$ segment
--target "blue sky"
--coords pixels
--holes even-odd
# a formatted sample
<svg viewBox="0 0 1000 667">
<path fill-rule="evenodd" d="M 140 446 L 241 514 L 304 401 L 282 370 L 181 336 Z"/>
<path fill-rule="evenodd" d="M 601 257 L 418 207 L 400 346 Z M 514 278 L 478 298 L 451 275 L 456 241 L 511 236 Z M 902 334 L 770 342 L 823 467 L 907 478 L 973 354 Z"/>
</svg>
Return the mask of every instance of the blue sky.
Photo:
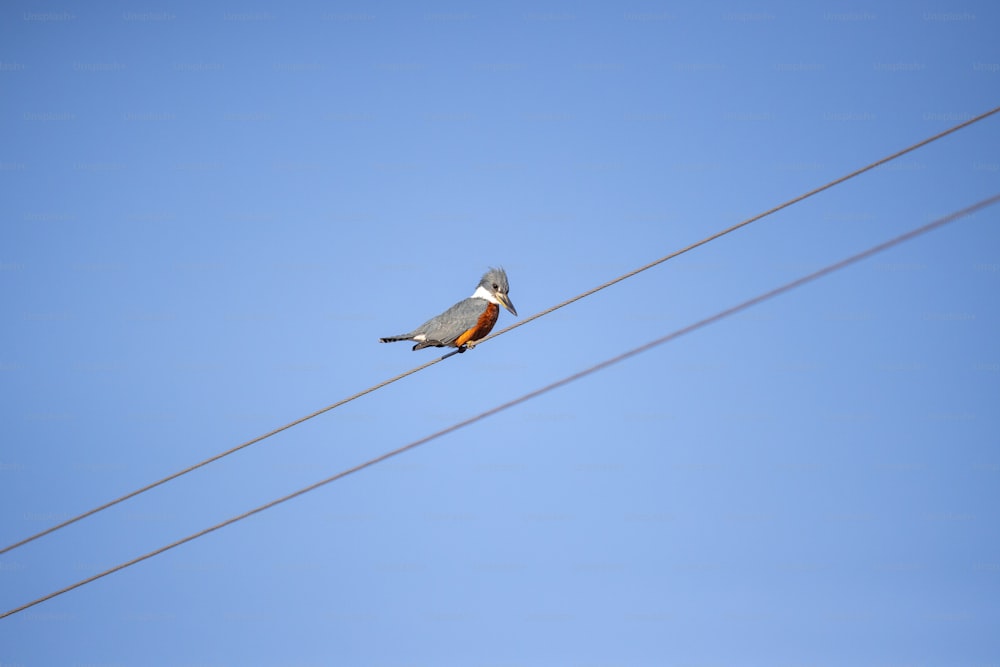
<svg viewBox="0 0 1000 667">
<path fill-rule="evenodd" d="M 506 266 L 519 314 L 537 312 L 997 105 L 1000 88 L 1000 10 L 991 2 L 778 3 L 317 3 L 7 3 L 0 16 L 0 286 L 2 290 L 0 536 L 8 544 L 436 357 L 376 340 L 408 329 L 470 294 L 488 265 Z M 177 549 L 0 621 L 1 665 L 986 665 L 1000 660 L 1000 414 L 1000 211 L 991 208 L 865 262 Z M 124 504 L 0 556 L 0 603 L 7 610 L 457 422 L 1000 191 L 1000 119 L 993 118 Z"/>
</svg>

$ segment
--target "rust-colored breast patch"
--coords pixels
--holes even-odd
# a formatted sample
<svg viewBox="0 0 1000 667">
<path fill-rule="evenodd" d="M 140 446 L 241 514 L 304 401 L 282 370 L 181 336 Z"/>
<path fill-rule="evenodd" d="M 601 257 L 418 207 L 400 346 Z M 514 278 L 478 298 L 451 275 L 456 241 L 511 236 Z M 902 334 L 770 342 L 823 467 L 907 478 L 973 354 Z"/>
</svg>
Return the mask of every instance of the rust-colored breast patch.
<svg viewBox="0 0 1000 667">
<path fill-rule="evenodd" d="M 455 347 L 460 347 L 470 341 L 477 341 L 487 336 L 494 326 L 498 318 L 499 310 L 499 306 L 488 302 L 486 307 L 478 319 L 476 325 L 466 331 L 457 338 L 454 343 Z"/>
</svg>

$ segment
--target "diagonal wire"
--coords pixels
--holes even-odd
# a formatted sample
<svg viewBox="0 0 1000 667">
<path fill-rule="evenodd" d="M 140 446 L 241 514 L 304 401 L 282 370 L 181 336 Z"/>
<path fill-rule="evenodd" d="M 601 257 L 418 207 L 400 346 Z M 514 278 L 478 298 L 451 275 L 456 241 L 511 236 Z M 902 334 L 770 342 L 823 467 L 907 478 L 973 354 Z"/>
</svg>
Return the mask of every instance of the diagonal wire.
<svg viewBox="0 0 1000 667">
<path fill-rule="evenodd" d="M 684 327 L 561 379 L 391 451 L 385 453 L 320 481 L 192 534 L 152 551 L 0 614 L 0 620 L 119 571 L 300 496 L 458 430 L 611 366 L 761 303 L 938 228 L 1000 201 L 1000 194 L 997 194 L 848 257 Z"/>
<path fill-rule="evenodd" d="M 549 308 L 521 320 L 483 339 L 480 343 L 501 335 L 653 267 L 692 250 L 833 187 L 993 115 L 1000 111 L 998 106 L 858 169 L 763 212 L 718 232 Z M 1 555 L 141 494 L 268 438 L 431 366 L 451 356 L 452 352 L 407 371 L 298 419 L 144 486 L 0 549 Z"/>
<path fill-rule="evenodd" d="M 478 343 L 504 334 L 563 307 L 674 258 L 793 205 L 891 161 L 999 112 L 1000 107 L 996 107 L 947 129 L 888 156 L 882 158 L 814 189 L 711 235 L 629 272 L 606 282 L 556 305 L 518 321 L 501 330 L 495 332 Z"/>
<path fill-rule="evenodd" d="M 21 540 L 0 550 L 0 555 L 111 507 L 234 453 L 336 408 L 426 368 L 442 360 L 438 358 L 393 377 L 309 414 L 192 465 L 87 511 Z"/>
</svg>

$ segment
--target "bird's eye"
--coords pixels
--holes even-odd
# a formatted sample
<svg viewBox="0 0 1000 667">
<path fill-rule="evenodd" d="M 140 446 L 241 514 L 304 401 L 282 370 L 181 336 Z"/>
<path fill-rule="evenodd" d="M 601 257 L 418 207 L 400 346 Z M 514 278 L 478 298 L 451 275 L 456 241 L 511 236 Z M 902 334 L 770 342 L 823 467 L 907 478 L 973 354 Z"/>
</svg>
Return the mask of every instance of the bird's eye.
<svg viewBox="0 0 1000 667">
<path fill-rule="evenodd" d="M 497 290 L 498 288 L 498 284 L 494 282 L 492 286 L 494 290 Z"/>
</svg>

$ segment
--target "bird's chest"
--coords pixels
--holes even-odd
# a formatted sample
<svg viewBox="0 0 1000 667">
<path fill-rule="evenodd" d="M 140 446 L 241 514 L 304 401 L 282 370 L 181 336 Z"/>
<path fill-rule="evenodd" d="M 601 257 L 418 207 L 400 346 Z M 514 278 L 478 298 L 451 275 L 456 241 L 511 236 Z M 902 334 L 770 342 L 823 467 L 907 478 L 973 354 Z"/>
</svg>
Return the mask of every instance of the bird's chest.
<svg viewBox="0 0 1000 667">
<path fill-rule="evenodd" d="M 472 340 L 477 340 L 487 335 L 493 328 L 498 318 L 499 310 L 499 306 L 489 302 L 486 307 L 479 317 L 471 337 Z"/>
<path fill-rule="evenodd" d="M 485 307 L 477 319 L 476 323 L 457 338 L 454 343 L 455 347 L 460 347 L 470 341 L 474 343 L 483 338 L 491 331 L 498 318 L 499 310 L 499 306 L 492 303 L 487 303 Z"/>
</svg>

